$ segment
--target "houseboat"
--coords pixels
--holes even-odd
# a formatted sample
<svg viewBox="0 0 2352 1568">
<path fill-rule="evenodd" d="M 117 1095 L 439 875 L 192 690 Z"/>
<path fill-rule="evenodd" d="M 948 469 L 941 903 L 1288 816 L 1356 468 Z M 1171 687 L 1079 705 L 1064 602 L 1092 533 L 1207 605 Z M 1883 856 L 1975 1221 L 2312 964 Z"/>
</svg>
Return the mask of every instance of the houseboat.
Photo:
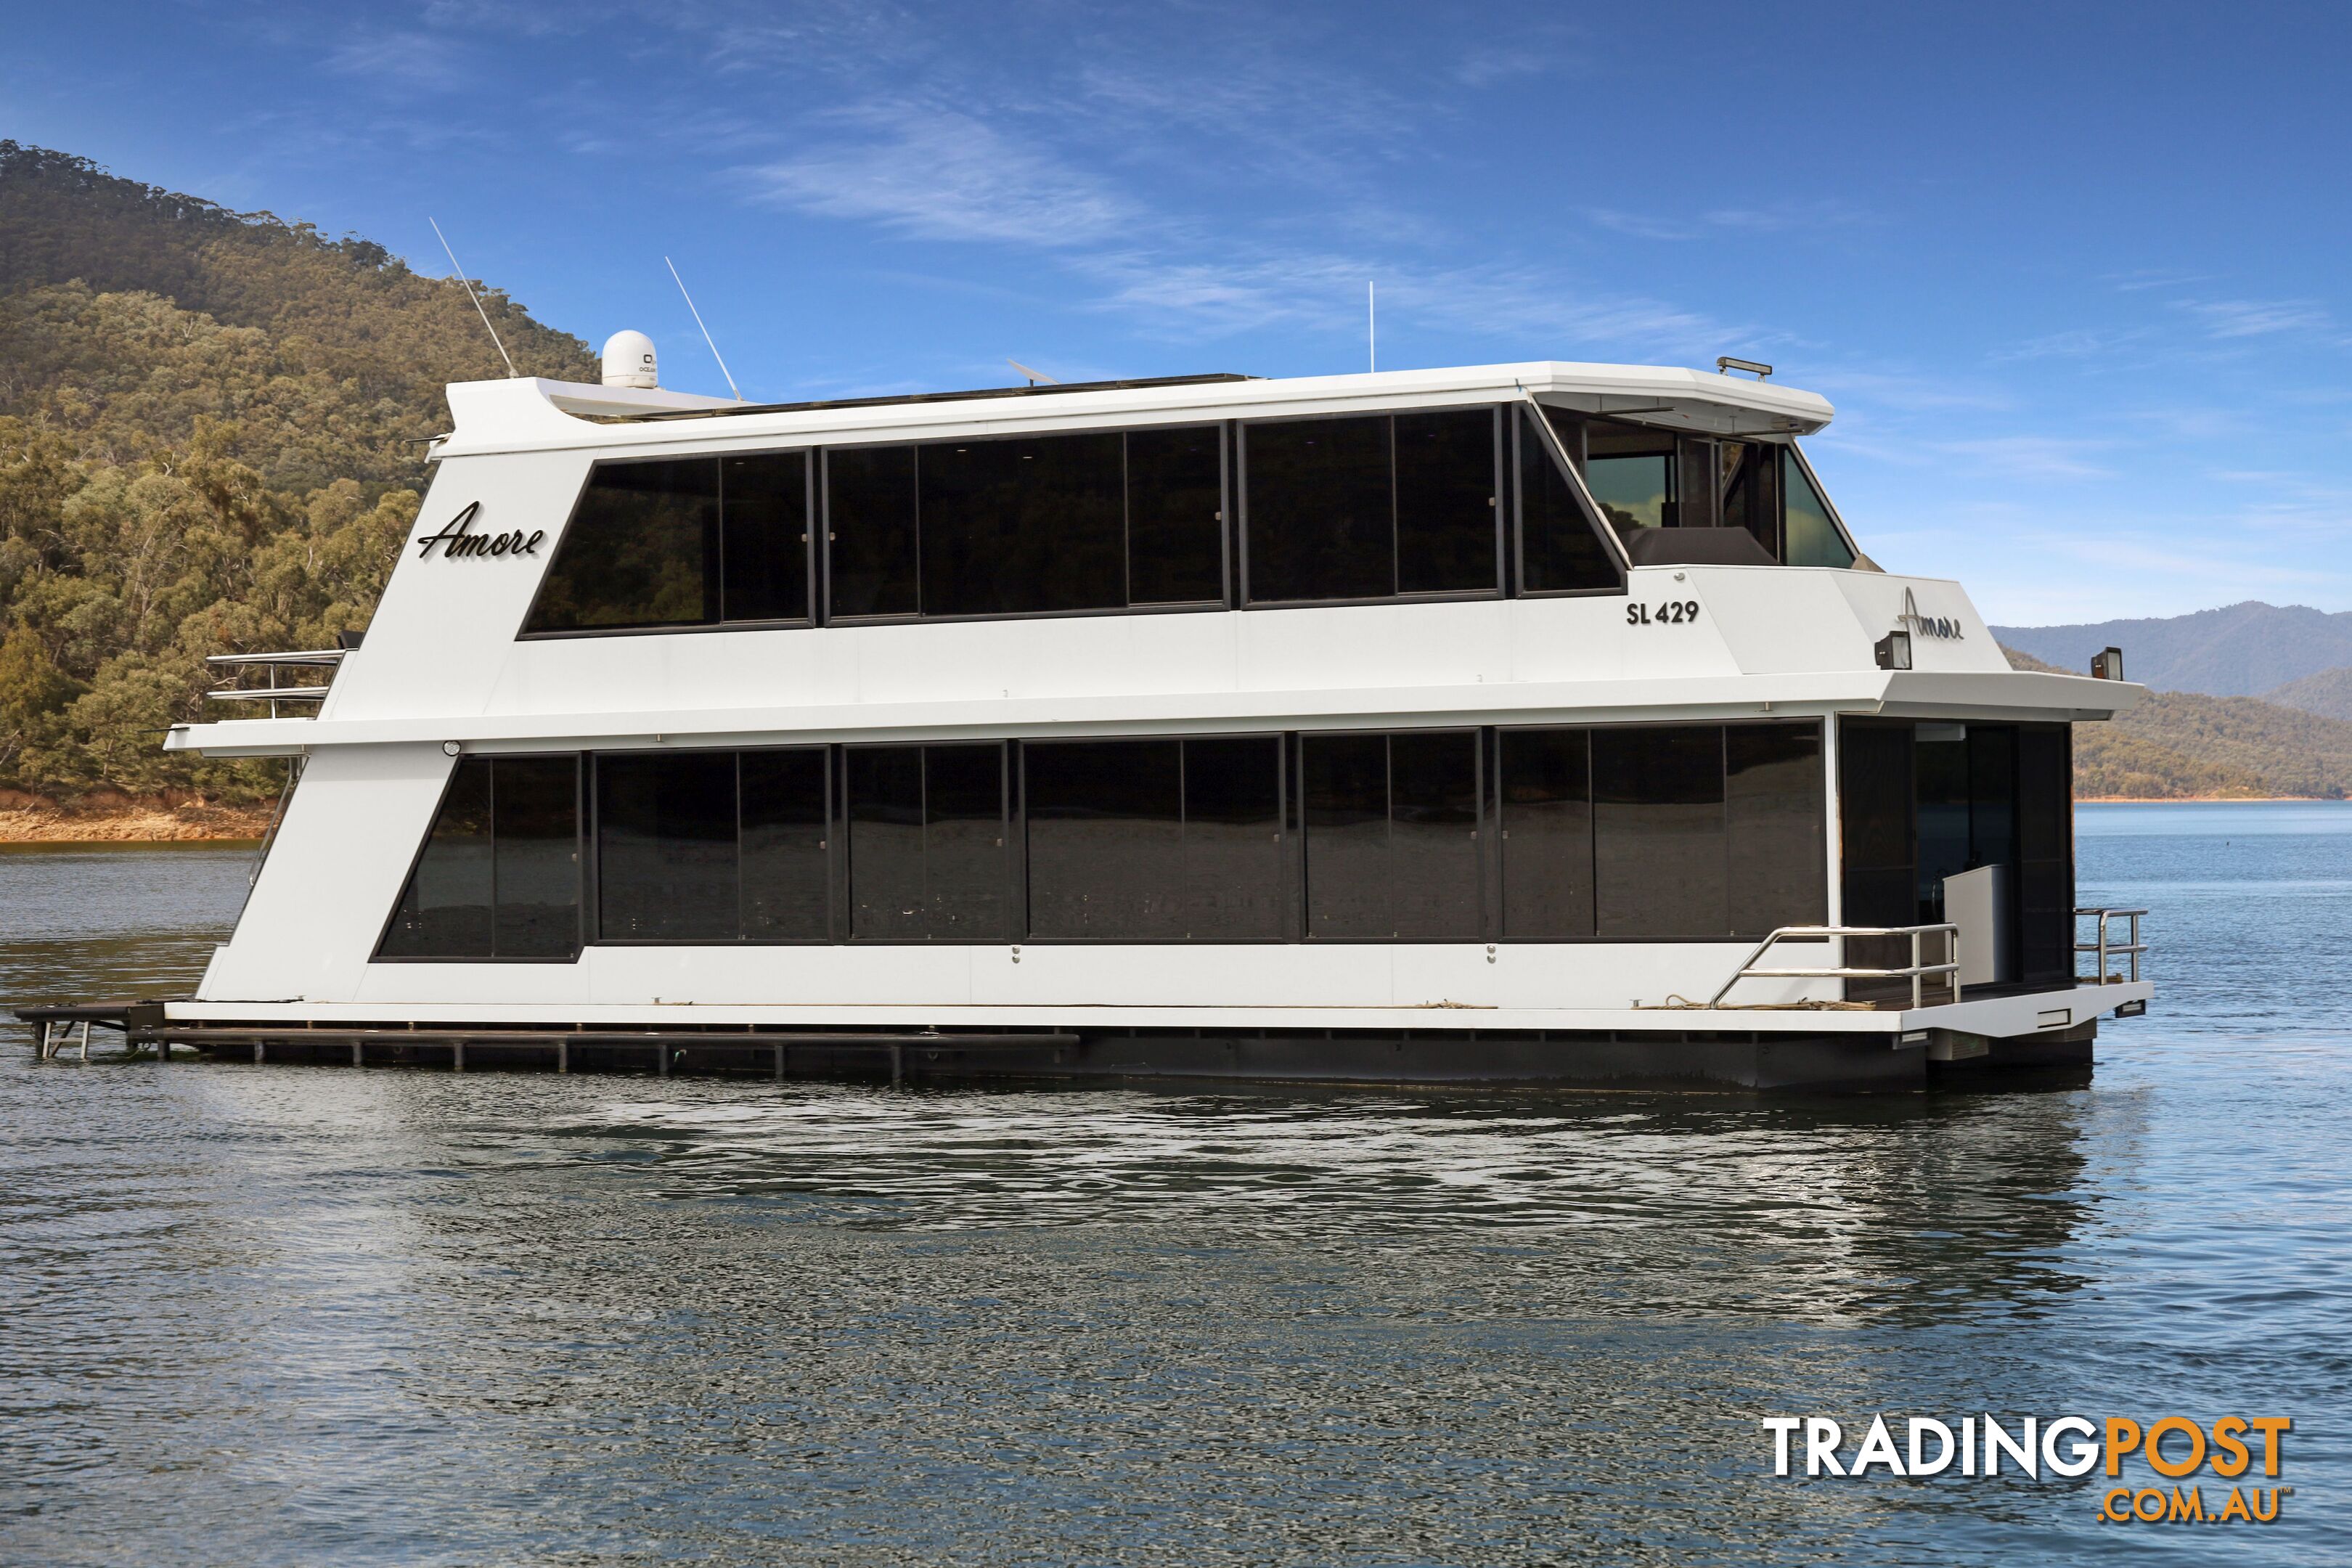
<svg viewBox="0 0 2352 1568">
<path fill-rule="evenodd" d="M 220 720 L 174 728 L 167 750 L 289 760 L 289 790 L 244 910 L 192 996 L 139 1009 L 136 1038 L 269 1058 L 782 1075 L 1912 1089 L 1948 1073 L 2088 1062 L 2099 1018 L 2145 1009 L 2137 915 L 2074 907 L 2069 726 L 2110 718 L 2144 693 L 2119 679 L 2012 669 L 1958 584 L 1886 572 L 1867 558 L 1798 444 L 1832 417 L 1823 398 L 1738 372 L 1547 362 L 1274 380 L 1224 374 L 758 406 L 662 390 L 624 353 L 599 386 L 523 378 L 453 385 L 428 494 L 371 626 L 346 648 L 239 658 Z"/>
</svg>

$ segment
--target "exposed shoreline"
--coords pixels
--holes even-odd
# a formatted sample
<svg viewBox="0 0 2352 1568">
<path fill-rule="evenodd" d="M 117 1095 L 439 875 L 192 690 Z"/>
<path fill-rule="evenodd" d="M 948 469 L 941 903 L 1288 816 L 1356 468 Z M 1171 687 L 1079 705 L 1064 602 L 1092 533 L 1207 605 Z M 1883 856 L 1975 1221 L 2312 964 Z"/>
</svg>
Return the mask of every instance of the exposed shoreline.
<svg viewBox="0 0 2352 1568">
<path fill-rule="evenodd" d="M 2346 804 L 2336 797 L 2313 796 L 2196 795 L 2185 796 L 2141 796 L 2079 795 L 2074 797 L 2074 804 L 2148 804 L 2152 805 L 2222 804 L 2282 804 L 2286 803 Z"/>
<path fill-rule="evenodd" d="M 0 804 L 0 845 L 58 843 L 147 843 L 258 840 L 266 835 L 272 809 L 269 805 L 232 805 L 202 801 L 134 800 L 100 803 L 60 803 L 21 796 Z"/>
</svg>

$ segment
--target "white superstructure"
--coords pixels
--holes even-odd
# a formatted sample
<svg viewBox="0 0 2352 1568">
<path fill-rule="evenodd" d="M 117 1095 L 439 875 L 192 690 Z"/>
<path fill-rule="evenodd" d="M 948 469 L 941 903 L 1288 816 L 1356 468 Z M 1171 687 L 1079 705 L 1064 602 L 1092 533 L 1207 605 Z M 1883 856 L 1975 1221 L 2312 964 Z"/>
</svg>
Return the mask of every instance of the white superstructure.
<svg viewBox="0 0 2352 1568">
<path fill-rule="evenodd" d="M 1928 1053 L 1964 1059 L 2006 1042 L 2084 1041 L 2100 1013 L 2146 1003 L 2147 984 L 2076 983 L 2069 837 L 2062 890 L 2048 833 L 2064 806 L 2065 723 L 2106 718 L 2141 695 L 2123 682 L 2011 670 L 1958 584 L 1883 573 L 1855 552 L 1794 446 L 1832 416 L 1821 397 L 1765 383 L 1679 369 L 1538 363 L 1279 380 L 1214 379 L 766 409 L 653 390 L 520 380 L 457 384 L 430 492 L 373 623 L 310 716 L 230 719 L 174 729 L 169 749 L 300 759 L 301 772 L 242 918 L 173 1024 L 223 1029 L 675 1030 L 1053 1034 L 1052 1070 L 1215 1071 L 1194 1040 L 1225 1040 L 1241 1076 L 1721 1078 L 1757 1082 L 1902 1081 Z M 1956 900 L 1987 941 L 1957 1002 L 1945 974 L 1878 978 L 1733 976 L 1754 968 L 1934 968 L 1946 935 L 1790 941 L 1756 954 L 1775 928 L 1944 926 L 1940 879 L 1993 867 Z"/>
</svg>

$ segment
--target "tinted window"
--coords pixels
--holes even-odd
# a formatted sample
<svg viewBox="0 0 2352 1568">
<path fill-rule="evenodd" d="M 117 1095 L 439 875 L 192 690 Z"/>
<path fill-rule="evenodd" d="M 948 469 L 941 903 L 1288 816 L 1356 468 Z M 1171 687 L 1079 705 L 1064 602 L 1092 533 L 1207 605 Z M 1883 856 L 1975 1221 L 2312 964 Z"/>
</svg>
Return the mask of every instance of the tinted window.
<svg viewBox="0 0 2352 1568">
<path fill-rule="evenodd" d="M 1248 594 L 1256 602 L 1385 597 L 1396 592 L 1394 508 L 1388 417 L 1271 422 L 1244 427 Z"/>
<path fill-rule="evenodd" d="M 1008 868 L 1003 841 L 1003 746 L 989 744 L 850 749 L 849 757 L 850 879 L 854 936 L 869 939 L 1003 939 L 1010 933 L 1005 915 Z"/>
<path fill-rule="evenodd" d="M 927 616 L 1008 615 L 1121 607 L 1126 602 L 1123 443 L 1118 432 L 934 445 L 919 447 L 920 606 Z"/>
<path fill-rule="evenodd" d="M 1280 741 L 1274 737 L 1185 741 L 1183 744 L 1185 856 L 1188 890 L 1183 934 L 1193 940 L 1267 940 L 1285 934 L 1287 888 L 1281 826 Z"/>
<path fill-rule="evenodd" d="M 1390 739 L 1390 866 L 1394 935 L 1405 940 L 1475 940 L 1482 932 L 1478 847 L 1477 737 L 1475 732 L 1406 732 Z"/>
<path fill-rule="evenodd" d="M 1673 435 L 1604 420 L 1587 421 L 1584 479 L 1603 514 L 1622 533 L 1630 529 L 1666 526 L 1675 521 L 1676 447 Z"/>
<path fill-rule="evenodd" d="M 1393 419 L 1398 593 L 1410 594 L 1497 589 L 1496 416 L 1490 408 L 1397 416 Z"/>
<path fill-rule="evenodd" d="M 917 614 L 919 609 L 916 455 L 911 446 L 835 450 L 825 454 L 830 615 L 836 617 Z"/>
<path fill-rule="evenodd" d="M 1248 594 L 1253 602 L 1381 598 L 1394 594 L 1497 591 L 1496 414 L 1491 408 L 1410 415 L 1272 422 L 1244 426 Z"/>
<path fill-rule="evenodd" d="M 1899 926 L 1916 923 L 1914 841 L 1913 742 L 1909 724 L 1843 722 L 1840 733 L 1843 901 L 1843 921 L 1853 925 Z"/>
<path fill-rule="evenodd" d="M 562 957 L 577 951 L 580 931 L 579 883 L 578 763 L 574 757 L 501 758 L 493 760 L 493 808 L 498 921 L 494 944 L 497 956 Z"/>
<path fill-rule="evenodd" d="M 793 620 L 807 618 L 808 495 L 806 454 L 794 452 L 726 458 L 721 463 L 722 516 L 722 618 L 729 621 Z"/>
<path fill-rule="evenodd" d="M 1505 934 L 1523 938 L 1570 938 L 1593 935 L 1593 862 L 1588 731 L 1580 730 L 1505 731 L 1501 734 L 1501 816 Z"/>
<path fill-rule="evenodd" d="M 378 956 L 397 958 L 570 957 L 579 943 L 578 777 L 576 759 L 565 758 L 467 758 L 457 763 L 419 859 L 380 947 Z"/>
<path fill-rule="evenodd" d="M 2017 827 L 2020 859 L 2020 928 L 2023 980 L 2043 982 L 2065 978 L 2074 972 L 2073 921 L 2074 874 L 2072 839 L 2070 731 L 2063 725 L 2020 726 L 2017 745 Z"/>
<path fill-rule="evenodd" d="M 1307 736 L 1304 742 L 1308 935 L 1327 939 L 1476 940 L 1479 933 L 1475 736 L 1465 732 L 1394 736 Z"/>
<path fill-rule="evenodd" d="M 1521 572 L 1524 589 L 1532 593 L 1615 589 L 1622 584 L 1616 559 L 1598 534 L 1589 510 L 1528 412 L 1522 408 L 1517 415 Z"/>
<path fill-rule="evenodd" d="M 870 939 L 921 939 L 930 934 L 924 888 L 922 749 L 919 747 L 859 748 L 847 751 L 847 805 L 853 936 Z"/>
<path fill-rule="evenodd" d="M 1728 900 L 1733 928 L 1744 934 L 1762 935 L 1780 926 L 1824 923 L 1826 917 L 1825 793 L 1819 728 L 1800 723 L 1727 726 L 1725 750 Z"/>
<path fill-rule="evenodd" d="M 551 631 L 700 624 L 719 619 L 719 464 L 711 458 L 596 465 L 563 532 L 525 630 Z"/>
<path fill-rule="evenodd" d="M 827 938 L 830 882 L 827 850 L 827 801 L 824 751 L 813 749 L 743 752 L 739 760 L 739 826 L 741 926 L 744 938 L 753 941 L 811 941 Z"/>
<path fill-rule="evenodd" d="M 469 757 L 459 760 L 428 833 L 426 841 L 379 950 L 388 957 L 490 957 L 494 905 L 490 763 L 488 758 Z"/>
<path fill-rule="evenodd" d="M 1169 939 L 1185 935 L 1186 876 L 1183 814 L 1182 743 L 1173 740 L 1033 744 L 1024 747 L 1030 931 L 1043 938 Z"/>
<path fill-rule="evenodd" d="M 1599 935 L 1679 937 L 1728 934 L 1724 805 L 1723 731 L 1718 725 L 1595 730 L 1591 740 L 1597 921 Z"/>
<path fill-rule="evenodd" d="M 1852 567 L 1855 557 L 1832 521 L 1828 508 L 1792 448 L 1783 448 L 1781 458 L 1784 500 L 1784 563 L 1795 566 Z"/>
<path fill-rule="evenodd" d="M 1222 429 L 1213 426 L 1133 431 L 1127 434 L 1128 601 L 1137 605 L 1213 602 L 1223 600 L 1223 492 Z"/>
<path fill-rule="evenodd" d="M 597 761 L 598 931 L 603 941 L 726 942 L 740 936 L 735 756 L 731 752 L 686 752 L 675 753 L 604 756 Z"/>
</svg>

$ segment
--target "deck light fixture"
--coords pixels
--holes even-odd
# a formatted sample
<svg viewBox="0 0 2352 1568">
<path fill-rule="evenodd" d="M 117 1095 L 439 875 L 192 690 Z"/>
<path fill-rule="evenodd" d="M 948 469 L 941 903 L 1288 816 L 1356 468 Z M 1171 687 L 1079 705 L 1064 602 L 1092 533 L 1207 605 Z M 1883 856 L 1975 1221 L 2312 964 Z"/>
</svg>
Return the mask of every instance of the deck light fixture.
<svg viewBox="0 0 2352 1568">
<path fill-rule="evenodd" d="M 2109 647 L 2093 657 L 2091 673 L 2095 679 L 2119 681 L 2124 679 L 2123 657 L 2119 647 Z"/>
<path fill-rule="evenodd" d="M 1744 360 L 1729 356 L 1719 356 L 1717 362 L 1719 374 L 1738 371 L 1752 374 L 1759 380 L 1769 379 L 1774 370 L 1771 365 Z"/>
<path fill-rule="evenodd" d="M 1907 671 L 1913 668 L 1910 634 L 1906 631 L 1895 630 L 1878 640 L 1874 647 L 1877 667 L 1883 669 Z"/>
</svg>

